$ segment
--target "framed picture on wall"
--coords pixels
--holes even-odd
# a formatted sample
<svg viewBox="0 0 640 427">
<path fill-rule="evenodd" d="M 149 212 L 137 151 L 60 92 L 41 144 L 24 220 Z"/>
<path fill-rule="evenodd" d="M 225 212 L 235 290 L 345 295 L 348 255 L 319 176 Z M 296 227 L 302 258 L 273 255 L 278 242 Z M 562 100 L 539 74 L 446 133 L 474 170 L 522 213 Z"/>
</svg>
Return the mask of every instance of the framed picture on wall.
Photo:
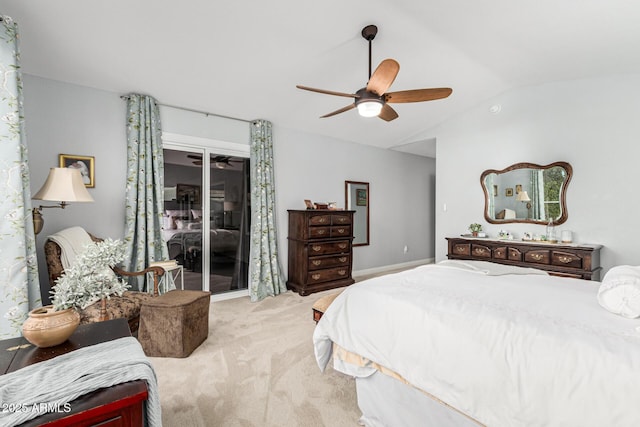
<svg viewBox="0 0 640 427">
<path fill-rule="evenodd" d="M 508 197 L 512 197 L 513 195 L 513 188 L 506 188 L 505 192 L 505 196 Z"/>
<path fill-rule="evenodd" d="M 176 189 L 176 200 L 179 202 L 183 202 L 198 205 L 200 204 L 200 186 L 195 185 L 183 184 L 177 184 Z"/>
<path fill-rule="evenodd" d="M 79 169 L 86 188 L 95 188 L 95 158 L 91 156 L 81 156 L 77 155 L 59 154 L 59 167 L 64 168 L 70 168 Z"/>
<path fill-rule="evenodd" d="M 515 187 L 515 191 L 517 195 L 518 194 L 522 192 L 522 186 L 521 184 L 517 184 Z"/>
<path fill-rule="evenodd" d="M 365 189 L 356 189 L 356 206 L 367 206 L 367 190 Z"/>
</svg>

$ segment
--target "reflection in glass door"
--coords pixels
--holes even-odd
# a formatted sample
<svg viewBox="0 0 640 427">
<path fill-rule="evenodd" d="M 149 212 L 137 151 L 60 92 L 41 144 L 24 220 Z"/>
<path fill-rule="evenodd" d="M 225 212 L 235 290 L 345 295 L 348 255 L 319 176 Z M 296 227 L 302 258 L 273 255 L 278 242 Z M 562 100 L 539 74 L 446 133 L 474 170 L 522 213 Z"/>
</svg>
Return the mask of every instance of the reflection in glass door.
<svg viewBox="0 0 640 427">
<path fill-rule="evenodd" d="M 207 148 L 194 150 L 164 149 L 165 207 L 163 222 L 163 239 L 169 250 L 169 256 L 183 266 L 185 289 L 204 289 L 215 295 L 247 288 L 249 207 L 248 203 L 249 159 L 210 153 Z"/>
</svg>

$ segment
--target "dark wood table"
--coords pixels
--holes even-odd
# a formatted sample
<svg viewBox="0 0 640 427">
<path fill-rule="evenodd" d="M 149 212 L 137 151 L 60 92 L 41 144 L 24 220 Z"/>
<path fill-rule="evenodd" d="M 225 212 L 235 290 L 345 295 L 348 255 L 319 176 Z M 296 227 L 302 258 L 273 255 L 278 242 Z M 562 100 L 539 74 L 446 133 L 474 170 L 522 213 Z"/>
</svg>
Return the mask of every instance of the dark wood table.
<svg viewBox="0 0 640 427">
<path fill-rule="evenodd" d="M 48 413 L 28 421 L 20 426 L 101 426 L 105 427 L 126 426 L 144 426 L 144 404 L 148 395 L 146 382 L 142 380 L 128 382 L 107 388 L 100 389 L 82 396 L 69 404 L 68 411 L 54 412 Z M 131 336 L 127 321 L 123 319 L 116 319 L 103 322 L 80 325 L 71 337 L 60 345 L 48 348 L 38 348 L 28 343 L 23 337 L 0 341 L 0 375 L 12 372 L 29 365 L 44 361 L 81 348 L 124 337 Z"/>
</svg>

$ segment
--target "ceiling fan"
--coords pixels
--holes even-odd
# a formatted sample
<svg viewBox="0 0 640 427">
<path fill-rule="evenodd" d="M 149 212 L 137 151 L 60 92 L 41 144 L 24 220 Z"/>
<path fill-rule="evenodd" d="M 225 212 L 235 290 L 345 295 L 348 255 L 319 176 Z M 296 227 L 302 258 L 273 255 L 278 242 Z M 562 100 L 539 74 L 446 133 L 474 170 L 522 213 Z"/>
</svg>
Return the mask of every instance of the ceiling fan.
<svg viewBox="0 0 640 427">
<path fill-rule="evenodd" d="M 420 89 L 391 92 L 386 92 L 394 81 L 399 71 L 399 63 L 393 59 L 384 59 L 372 74 L 371 57 L 371 47 L 378 30 L 375 25 L 369 25 L 362 29 L 361 35 L 369 42 L 369 79 L 366 87 L 360 89 L 353 94 L 325 90 L 299 85 L 295 87 L 309 91 L 343 97 L 354 98 L 354 103 L 320 117 L 323 118 L 329 117 L 357 108 L 360 115 L 366 117 L 373 117 L 377 116 L 386 121 L 391 121 L 398 117 L 397 113 L 388 103 L 404 103 L 430 101 L 448 97 L 452 92 L 452 88 L 440 88 Z"/>
<path fill-rule="evenodd" d="M 242 160 L 237 160 L 233 159 L 229 156 L 217 155 L 219 156 L 214 156 L 210 159 L 210 163 L 213 167 L 214 164 L 217 168 L 223 169 L 227 167 L 232 166 L 230 162 L 242 162 Z M 192 163 L 195 165 L 202 165 L 202 155 L 187 155 L 187 157 L 191 159 L 196 159 Z"/>
</svg>

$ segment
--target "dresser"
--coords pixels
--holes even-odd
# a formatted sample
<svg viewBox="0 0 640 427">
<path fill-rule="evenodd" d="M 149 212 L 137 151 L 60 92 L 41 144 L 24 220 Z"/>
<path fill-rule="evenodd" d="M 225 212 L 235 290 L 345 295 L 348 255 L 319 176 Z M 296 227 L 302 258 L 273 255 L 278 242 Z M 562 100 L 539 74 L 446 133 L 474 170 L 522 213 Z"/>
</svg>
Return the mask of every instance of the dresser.
<svg viewBox="0 0 640 427">
<path fill-rule="evenodd" d="M 550 243 L 507 240 L 497 240 L 482 238 L 454 238 L 448 238 L 448 259 L 481 260 L 510 265 L 535 268 L 547 271 L 551 275 L 584 279 L 589 280 L 600 280 L 600 245 L 578 244 L 556 244 Z"/>
<path fill-rule="evenodd" d="M 61 412 L 50 412 L 21 424 L 22 427 L 44 425 L 53 426 L 117 426 L 128 427 L 144 425 L 144 409 L 148 394 L 147 383 L 142 380 L 136 380 L 97 390 L 79 397 L 70 403 L 68 407 L 61 407 Z M 80 325 L 67 341 L 57 346 L 46 348 L 38 348 L 31 345 L 22 337 L 0 341 L 0 383 L 3 375 L 12 372 L 29 365 L 47 360 L 81 348 L 119 338 L 131 336 L 127 320 L 122 318 L 107 321 Z"/>
<path fill-rule="evenodd" d="M 288 251 L 288 274 L 287 287 L 303 296 L 316 292 L 350 285 L 355 282 L 351 276 L 352 270 L 353 211 L 323 210 L 289 210 Z"/>
</svg>

